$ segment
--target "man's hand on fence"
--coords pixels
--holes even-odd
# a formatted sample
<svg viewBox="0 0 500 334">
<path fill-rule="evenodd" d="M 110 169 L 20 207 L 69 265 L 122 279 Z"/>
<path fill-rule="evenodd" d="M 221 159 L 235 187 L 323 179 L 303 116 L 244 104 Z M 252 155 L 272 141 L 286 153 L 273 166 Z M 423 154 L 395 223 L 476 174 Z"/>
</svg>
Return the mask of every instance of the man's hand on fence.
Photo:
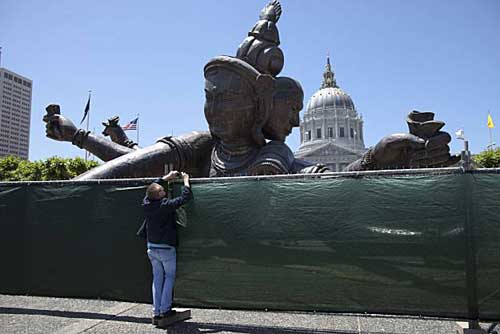
<svg viewBox="0 0 500 334">
<path fill-rule="evenodd" d="M 191 186 L 189 184 L 189 175 L 186 173 L 182 172 L 181 174 L 184 182 L 184 186 L 189 186 L 187 187 Z"/>
</svg>

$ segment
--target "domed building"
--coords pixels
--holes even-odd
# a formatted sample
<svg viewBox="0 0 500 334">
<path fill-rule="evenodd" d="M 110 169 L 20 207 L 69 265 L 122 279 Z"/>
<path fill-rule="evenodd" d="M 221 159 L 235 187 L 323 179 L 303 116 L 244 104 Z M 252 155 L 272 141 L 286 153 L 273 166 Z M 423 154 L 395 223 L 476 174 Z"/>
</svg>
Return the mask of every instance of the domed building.
<svg viewBox="0 0 500 334">
<path fill-rule="evenodd" d="M 351 97 L 338 86 L 328 56 L 322 86 L 310 99 L 300 125 L 300 147 L 295 153 L 296 158 L 323 164 L 333 171 L 341 171 L 347 165 L 361 157 L 366 151 L 363 139 L 363 119 L 358 114 Z"/>
</svg>

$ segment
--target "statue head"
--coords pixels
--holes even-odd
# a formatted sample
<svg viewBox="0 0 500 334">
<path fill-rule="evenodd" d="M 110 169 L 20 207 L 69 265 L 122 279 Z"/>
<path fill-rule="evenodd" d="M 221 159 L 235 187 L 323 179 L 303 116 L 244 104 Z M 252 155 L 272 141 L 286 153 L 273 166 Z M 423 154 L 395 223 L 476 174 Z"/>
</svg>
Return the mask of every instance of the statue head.
<svg viewBox="0 0 500 334">
<path fill-rule="evenodd" d="M 299 115 L 300 110 L 303 108 L 303 100 L 304 94 L 300 83 L 294 79 L 286 77 L 279 77 L 276 81 L 276 85 L 273 97 L 273 105 L 268 117 L 268 119 L 262 130 L 264 134 L 265 138 L 272 140 L 285 141 L 286 137 L 291 133 L 293 127 L 298 127 L 300 122 Z"/>
<path fill-rule="evenodd" d="M 272 97 L 275 80 L 272 76 L 259 73 L 256 69 L 240 59 L 227 56 L 221 56 L 213 59 L 207 63 L 204 69 L 205 81 L 205 91 L 206 97 L 204 110 L 211 134 L 225 145 L 251 144 L 261 146 L 265 144 L 265 139 L 261 129 L 266 122 L 272 103 Z"/>
</svg>

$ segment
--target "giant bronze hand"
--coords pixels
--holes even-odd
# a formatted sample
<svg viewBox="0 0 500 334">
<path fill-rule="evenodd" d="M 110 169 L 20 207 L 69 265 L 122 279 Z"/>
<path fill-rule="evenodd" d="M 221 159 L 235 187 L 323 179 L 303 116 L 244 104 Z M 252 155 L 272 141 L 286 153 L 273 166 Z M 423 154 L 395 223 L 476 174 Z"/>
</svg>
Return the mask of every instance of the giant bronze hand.
<svg viewBox="0 0 500 334">
<path fill-rule="evenodd" d="M 432 167 L 430 168 L 445 167 L 455 164 L 460 160 L 460 156 L 450 155 L 450 151 L 449 144 L 451 140 L 451 136 L 446 132 L 440 130 L 445 124 L 443 121 L 434 121 L 434 113 L 430 112 L 423 112 L 413 111 L 407 116 L 407 121 L 410 133 L 423 139 L 426 140 L 425 147 L 414 152 L 410 166 L 413 168 Z"/>
<path fill-rule="evenodd" d="M 46 136 L 52 139 L 60 141 L 72 141 L 77 129 L 71 120 L 65 117 L 60 114 L 60 106 L 56 104 L 51 104 L 46 107 L 47 114 L 43 118 L 43 120 L 46 124 Z"/>
<path fill-rule="evenodd" d="M 428 112 L 423 112 L 413 111 L 408 115 L 407 122 L 411 133 L 397 134 L 390 135 L 383 138 L 360 159 L 347 166 L 345 171 L 366 170 L 394 169 L 407 168 L 427 168 L 446 167 L 454 164 L 459 161 L 460 157 L 450 155 L 448 145 L 451 140 L 451 136 L 447 133 L 439 130 L 444 126 L 444 122 L 434 120 L 434 113 Z"/>
<path fill-rule="evenodd" d="M 134 149 L 139 149 L 138 144 L 129 139 L 125 133 L 123 129 L 119 124 L 119 117 L 115 116 L 111 118 L 109 118 L 106 122 L 102 122 L 102 124 L 105 128 L 102 133 L 105 136 L 109 136 L 113 142 L 126 147 Z"/>
</svg>

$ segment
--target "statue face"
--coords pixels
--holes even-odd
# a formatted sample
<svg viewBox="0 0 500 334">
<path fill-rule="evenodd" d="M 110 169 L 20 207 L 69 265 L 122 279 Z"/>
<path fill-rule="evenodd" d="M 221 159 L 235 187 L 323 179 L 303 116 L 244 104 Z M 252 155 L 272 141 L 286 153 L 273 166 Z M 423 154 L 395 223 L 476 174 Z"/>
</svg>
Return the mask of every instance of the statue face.
<svg viewBox="0 0 500 334">
<path fill-rule="evenodd" d="M 269 119 L 263 129 L 263 132 L 266 138 L 272 140 L 285 141 L 286 137 L 292 132 L 293 127 L 298 127 L 300 124 L 299 113 L 302 108 L 301 103 L 291 103 L 290 105 L 285 103 L 281 103 L 279 104 L 275 104 L 272 111 L 270 113 Z"/>
<path fill-rule="evenodd" d="M 286 137 L 291 133 L 293 127 L 298 127 L 300 124 L 299 112 L 303 107 L 303 92 L 298 82 L 289 78 L 283 77 L 277 79 L 277 85 L 275 93 L 273 97 L 273 107 L 269 114 L 268 122 L 263 126 L 263 132 L 266 138 L 272 140 L 285 141 Z"/>
<path fill-rule="evenodd" d="M 205 93 L 206 97 L 204 109 L 206 119 L 209 125 L 210 130 L 213 136 L 228 144 L 244 140 L 252 140 L 252 129 L 254 122 L 254 115 L 256 107 L 252 97 L 253 93 L 252 89 L 249 83 L 236 74 L 226 69 L 214 69 L 205 74 Z"/>
</svg>

